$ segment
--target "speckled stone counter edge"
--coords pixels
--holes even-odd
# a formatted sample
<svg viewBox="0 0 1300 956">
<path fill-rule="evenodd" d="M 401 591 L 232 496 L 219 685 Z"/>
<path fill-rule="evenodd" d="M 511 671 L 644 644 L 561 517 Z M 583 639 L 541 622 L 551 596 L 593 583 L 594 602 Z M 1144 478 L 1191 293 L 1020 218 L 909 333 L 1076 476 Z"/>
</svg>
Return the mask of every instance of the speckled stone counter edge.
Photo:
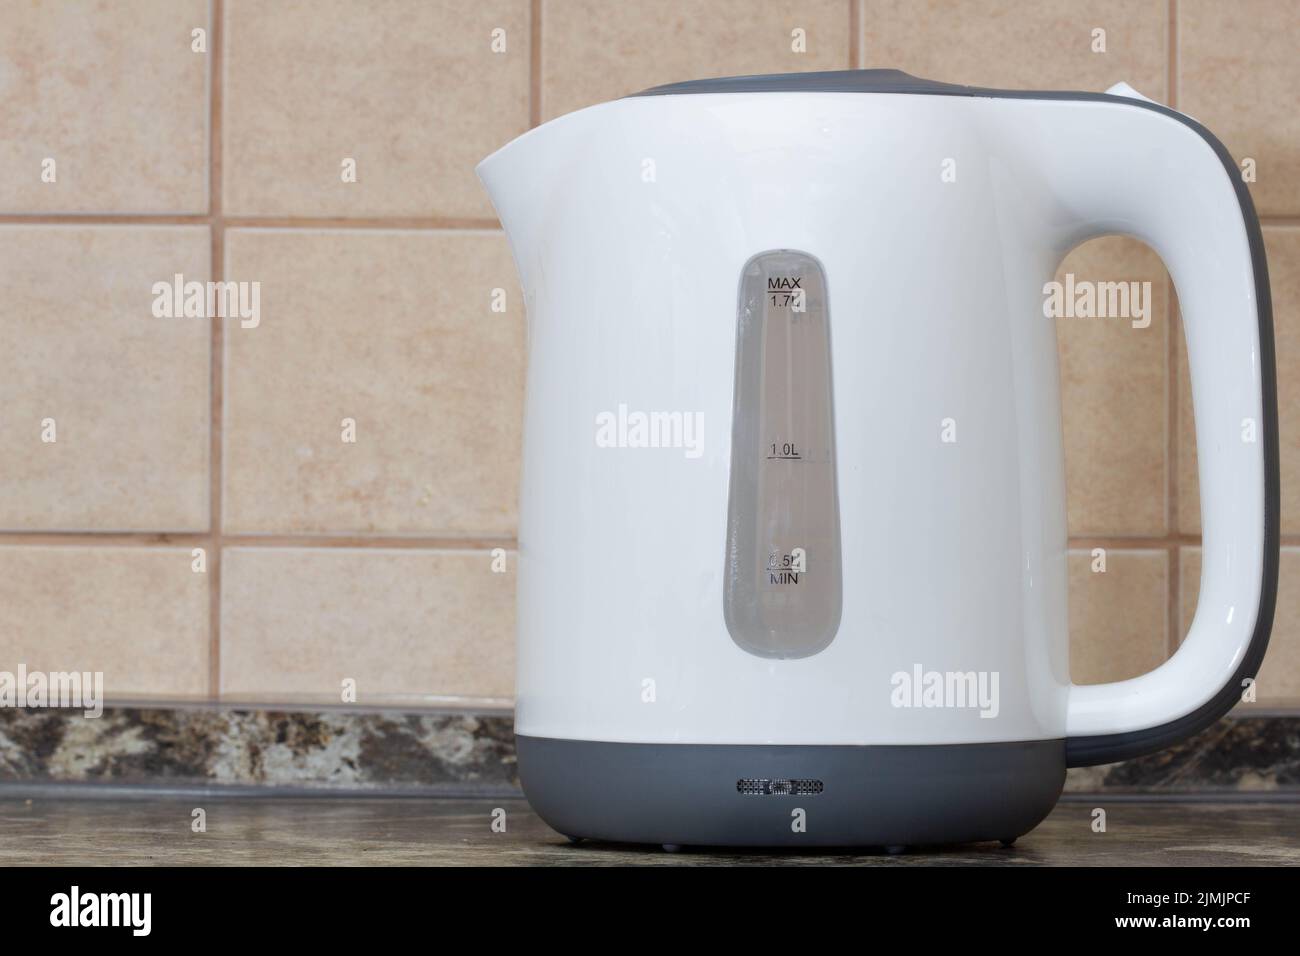
<svg viewBox="0 0 1300 956">
<path fill-rule="evenodd" d="M 518 787 L 512 719 L 508 714 L 290 711 L 238 708 L 122 708 L 106 709 L 100 718 L 88 719 L 79 711 L 0 708 L 0 787 L 59 784 L 190 787 L 286 788 L 346 792 L 407 792 L 451 795 L 510 791 Z M 1070 770 L 1066 793 L 1106 792 L 1144 794 L 1257 794 L 1286 791 L 1300 796 L 1300 714 L 1230 716 L 1198 736 L 1160 754 L 1107 766 Z"/>
</svg>

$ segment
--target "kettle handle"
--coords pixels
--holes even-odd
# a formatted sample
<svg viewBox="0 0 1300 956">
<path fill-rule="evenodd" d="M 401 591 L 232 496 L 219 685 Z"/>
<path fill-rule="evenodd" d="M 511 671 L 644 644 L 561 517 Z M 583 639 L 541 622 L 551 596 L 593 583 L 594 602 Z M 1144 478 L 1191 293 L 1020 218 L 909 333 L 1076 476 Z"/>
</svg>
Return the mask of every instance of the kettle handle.
<svg viewBox="0 0 1300 956">
<path fill-rule="evenodd" d="M 1189 633 L 1171 658 L 1151 672 L 1126 681 L 1069 687 L 1066 718 L 1066 762 L 1073 767 L 1121 760 L 1162 749 L 1211 725 L 1240 700 L 1262 664 L 1275 609 L 1279 553 L 1279 488 L 1278 433 L 1272 313 L 1263 239 L 1252 201 L 1233 158 L 1220 141 L 1193 119 L 1149 101 L 1099 94 L 1076 96 L 1085 101 L 1054 112 L 1065 120 L 1059 136 L 1044 138 L 1042 126 L 1030 131 L 1036 141 L 1026 151 L 1046 161 L 1062 182 L 1053 184 L 1068 211 L 1053 227 L 1063 250 L 1093 236 L 1121 233 L 1143 240 L 1162 257 L 1178 291 L 1186 337 L 1195 419 L 1202 507 L 1202 576 L 1199 600 Z"/>
</svg>

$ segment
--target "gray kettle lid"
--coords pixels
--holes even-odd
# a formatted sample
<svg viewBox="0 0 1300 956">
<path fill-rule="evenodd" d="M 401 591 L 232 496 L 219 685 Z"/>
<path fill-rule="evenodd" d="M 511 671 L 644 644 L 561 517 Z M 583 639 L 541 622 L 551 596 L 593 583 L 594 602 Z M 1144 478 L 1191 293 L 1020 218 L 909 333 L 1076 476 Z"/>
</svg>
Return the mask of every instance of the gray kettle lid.
<svg viewBox="0 0 1300 956">
<path fill-rule="evenodd" d="M 923 79 L 895 69 L 863 69 L 815 72 L 753 75 L 711 78 L 660 85 L 631 95 L 636 97 L 643 96 L 715 93 L 767 92 L 844 92 L 976 95 L 978 90 L 972 87 Z"/>
</svg>

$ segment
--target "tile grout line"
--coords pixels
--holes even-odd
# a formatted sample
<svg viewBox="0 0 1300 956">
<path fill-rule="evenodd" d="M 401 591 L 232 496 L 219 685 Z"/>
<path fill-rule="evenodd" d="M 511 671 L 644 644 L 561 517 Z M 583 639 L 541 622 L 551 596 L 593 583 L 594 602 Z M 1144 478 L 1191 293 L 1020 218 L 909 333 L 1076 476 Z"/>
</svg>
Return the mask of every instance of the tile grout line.
<svg viewBox="0 0 1300 956">
<path fill-rule="evenodd" d="M 193 214 L 149 213 L 129 214 L 119 213 L 107 214 L 42 212 L 38 213 L 0 213 L 0 225 L 80 226 L 85 225 L 137 225 L 158 226 L 181 225 L 207 225 L 210 217 L 206 214 Z"/>
<path fill-rule="evenodd" d="M 223 222 L 228 228 L 315 229 L 470 231 L 500 231 L 502 227 L 496 219 L 420 217 L 313 217 L 295 216 L 273 217 L 242 216 L 222 217 Z M 213 218 L 211 213 L 203 215 L 143 214 L 89 214 L 81 213 L 59 214 L 0 214 L 0 225 L 85 226 L 146 226 L 209 225 Z"/>
<path fill-rule="evenodd" d="M 542 103 L 541 99 L 542 87 L 541 64 L 542 54 L 542 0 L 531 0 L 530 9 L 529 37 L 530 41 L 529 54 L 529 129 L 535 128 L 541 124 Z"/>
<path fill-rule="evenodd" d="M 1177 27 L 1178 21 L 1178 0 L 1168 0 L 1168 13 L 1166 38 L 1167 50 L 1167 88 L 1168 106 L 1172 109 L 1178 109 L 1179 36 Z"/>
<path fill-rule="evenodd" d="M 14 531 L 0 532 L 0 547 L 67 547 L 90 548 L 98 547 L 179 548 L 210 545 L 217 539 L 224 548 L 290 548 L 306 550 L 353 549 L 423 550 L 440 551 L 487 551 L 498 547 L 517 551 L 518 542 L 516 538 L 487 536 L 465 537 L 422 535 L 400 536 L 332 534 L 303 534 L 215 533 L 210 529 L 206 531 L 182 532 L 74 532 Z"/>
<path fill-rule="evenodd" d="M 1165 550 L 1172 545 L 1199 543 L 1199 538 L 1191 541 L 1191 536 L 1163 535 L 1139 536 L 1104 535 L 1071 535 L 1067 541 L 1067 550 L 1089 550 L 1093 548 L 1101 548 L 1118 551 L 1154 551 Z"/>
<path fill-rule="evenodd" d="M 219 700 L 221 680 L 222 487 L 223 467 L 224 329 L 222 320 L 211 317 L 209 479 L 210 483 L 209 588 L 208 697 L 214 701 Z M 211 278 L 215 281 L 224 280 L 224 223 L 222 217 L 222 108 L 222 82 L 224 70 L 223 0 L 211 0 L 212 51 L 209 110 L 210 147 L 209 160 L 209 199 Z"/>
<path fill-rule="evenodd" d="M 291 229 L 384 230 L 396 231 L 401 230 L 460 231 L 467 232 L 502 231 L 498 219 L 456 218 L 430 216 L 356 217 L 333 216 L 329 217 L 281 216 L 277 217 L 245 216 L 222 216 L 223 222 L 229 228 Z"/>
<path fill-rule="evenodd" d="M 1182 333 L 1181 318 L 1176 305 L 1176 292 L 1172 278 L 1167 276 L 1167 325 L 1166 442 L 1166 520 L 1169 542 L 1167 613 L 1168 617 L 1167 652 L 1171 657 L 1181 640 L 1181 550 L 1189 536 L 1181 533 L 1181 509 L 1179 497 L 1181 390 L 1178 356 Z M 1199 544 L 1199 534 L 1194 536 Z"/>
<path fill-rule="evenodd" d="M 861 57 L 862 47 L 860 32 L 862 19 L 861 14 L 861 6 L 859 0 L 847 0 L 849 7 L 849 68 L 854 69 L 860 69 L 862 61 Z"/>
<path fill-rule="evenodd" d="M 1181 519 L 1179 493 L 1179 463 L 1181 383 L 1178 372 L 1179 341 L 1182 334 L 1181 318 L 1177 305 L 1177 296 L 1172 277 L 1167 274 L 1166 279 L 1166 403 L 1166 527 L 1170 537 L 1166 567 L 1166 657 L 1172 657 L 1181 641 L 1181 613 L 1182 585 L 1181 562 Z M 1169 108 L 1178 109 L 1178 55 L 1177 0 L 1169 0 L 1166 40 L 1167 97 Z"/>
</svg>

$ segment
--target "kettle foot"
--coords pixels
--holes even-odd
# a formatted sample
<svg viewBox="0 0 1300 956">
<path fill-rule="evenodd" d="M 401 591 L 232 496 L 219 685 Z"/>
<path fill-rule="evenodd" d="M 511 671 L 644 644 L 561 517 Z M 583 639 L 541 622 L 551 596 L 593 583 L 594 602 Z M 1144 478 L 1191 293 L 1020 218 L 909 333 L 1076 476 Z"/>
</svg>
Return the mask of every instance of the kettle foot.
<svg viewBox="0 0 1300 956">
<path fill-rule="evenodd" d="M 680 844 L 670 843 L 665 843 L 661 845 L 664 851 L 670 853 L 677 853 L 682 851 L 684 847 Z"/>
<path fill-rule="evenodd" d="M 585 838 L 578 836 L 574 836 L 565 834 L 564 837 L 567 842 L 572 845 L 577 845 L 583 842 Z"/>
<path fill-rule="evenodd" d="M 610 742 L 516 735 L 519 772 L 537 816 L 560 834 L 581 834 L 593 841 L 632 843 L 647 849 L 670 843 L 685 848 L 723 846 L 808 849 L 854 847 L 883 855 L 883 848 L 982 843 L 992 852 L 999 837 L 1026 834 L 1051 811 L 1066 778 L 1062 739 L 959 745 L 714 745 Z M 757 795 L 744 792 L 747 780 L 785 781 L 795 769 L 799 780 L 822 783 L 815 824 L 806 832 L 794 832 L 782 794 Z M 954 793 L 954 780 L 1005 781 L 997 786 L 964 787 Z"/>
<path fill-rule="evenodd" d="M 1005 848 L 1012 848 L 1016 842 L 1017 838 L 1018 837 L 1002 838 L 1000 841 L 1001 846 Z"/>
<path fill-rule="evenodd" d="M 907 849 L 906 845 L 890 845 L 885 847 L 886 853 L 891 856 L 897 856 L 906 853 Z"/>
</svg>

